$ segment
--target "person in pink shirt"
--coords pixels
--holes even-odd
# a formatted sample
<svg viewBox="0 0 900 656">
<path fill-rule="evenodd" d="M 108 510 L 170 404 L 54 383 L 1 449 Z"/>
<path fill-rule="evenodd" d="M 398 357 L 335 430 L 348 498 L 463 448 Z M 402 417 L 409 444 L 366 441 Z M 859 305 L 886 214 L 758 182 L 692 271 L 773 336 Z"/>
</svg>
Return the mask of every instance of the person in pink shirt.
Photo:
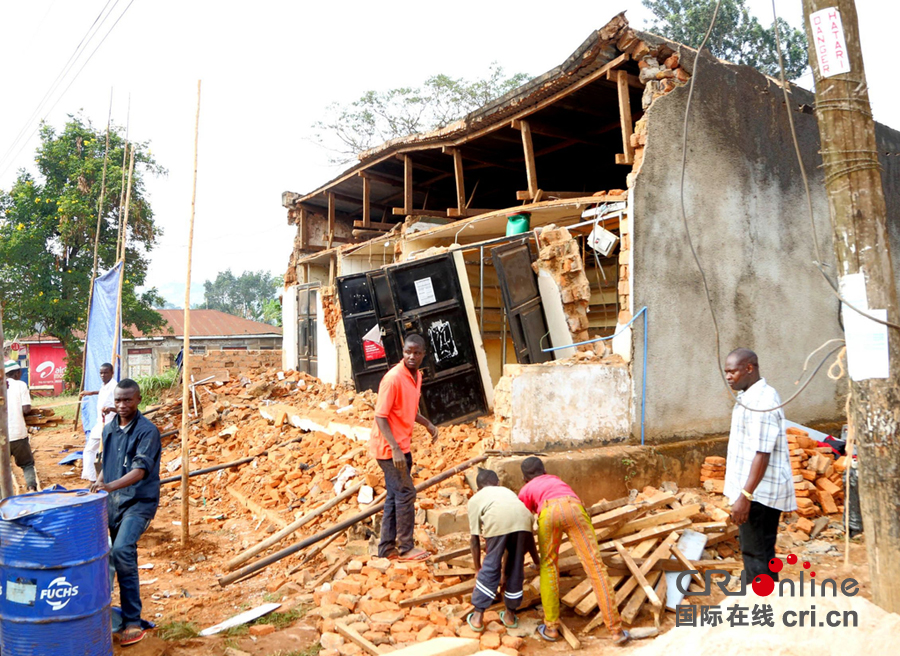
<svg viewBox="0 0 900 656">
<path fill-rule="evenodd" d="M 591 582 L 605 623 L 615 644 L 621 646 L 630 640 L 630 634 L 622 628 L 620 616 L 612 597 L 612 591 L 590 518 L 581 501 L 569 485 L 557 477 L 546 473 L 543 462 L 538 457 L 528 457 L 520 464 L 525 482 L 519 493 L 519 498 L 530 511 L 538 515 L 538 541 L 540 556 L 540 588 L 545 621 L 539 628 L 540 636 L 551 643 L 559 639 L 560 600 L 559 595 L 559 550 L 563 533 L 567 534 Z"/>
</svg>

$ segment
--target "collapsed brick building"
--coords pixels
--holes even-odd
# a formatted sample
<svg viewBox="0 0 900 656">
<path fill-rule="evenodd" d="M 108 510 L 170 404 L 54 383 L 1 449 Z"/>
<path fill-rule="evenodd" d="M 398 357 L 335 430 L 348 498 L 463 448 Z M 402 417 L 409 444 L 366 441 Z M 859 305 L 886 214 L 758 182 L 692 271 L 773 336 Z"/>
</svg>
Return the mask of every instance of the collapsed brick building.
<svg viewBox="0 0 900 656">
<path fill-rule="evenodd" d="M 495 438 L 519 450 L 562 450 L 645 440 L 665 462 L 696 474 L 704 456 L 721 448 L 721 442 L 703 439 L 727 432 L 731 404 L 720 380 L 707 304 L 680 219 L 682 132 L 689 83 L 699 64 L 696 50 L 631 28 L 622 14 L 595 32 L 562 64 L 441 130 L 390 141 L 360 155 L 358 163 L 309 194 L 284 192 L 282 202 L 298 232 L 284 281 L 284 366 L 310 372 L 329 382 L 374 389 L 386 369 L 398 360 L 402 335 L 421 331 L 432 351 L 426 363 L 425 408 L 436 421 L 467 420 L 494 412 Z M 841 333 L 837 302 L 811 262 L 813 237 L 806 216 L 806 200 L 791 140 L 787 111 L 793 112 L 805 166 L 812 177 L 816 230 L 824 251 L 831 257 L 831 229 L 823 182 L 813 94 L 791 84 L 788 109 L 778 82 L 748 67 L 716 60 L 705 53 L 701 57 L 688 126 L 684 203 L 717 312 L 723 353 L 742 345 L 760 353 L 763 375 L 786 396 L 793 390 L 808 353 Z M 806 424 L 838 420 L 843 412 L 842 386 L 820 375 L 788 410 L 788 418 Z M 900 248 L 900 132 L 877 125 L 892 244 Z M 528 214 L 528 231 L 507 237 L 508 216 Z M 590 247 L 594 237 L 615 237 L 613 250 Z M 610 341 L 580 344 L 601 335 Z M 597 467 L 584 465 L 586 477 Z"/>
</svg>

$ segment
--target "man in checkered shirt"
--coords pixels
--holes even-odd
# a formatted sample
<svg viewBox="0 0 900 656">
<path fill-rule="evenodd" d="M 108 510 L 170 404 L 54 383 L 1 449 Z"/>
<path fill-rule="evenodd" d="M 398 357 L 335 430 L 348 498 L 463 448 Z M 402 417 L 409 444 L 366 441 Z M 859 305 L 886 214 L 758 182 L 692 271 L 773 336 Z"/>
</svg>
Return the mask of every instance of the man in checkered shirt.
<svg viewBox="0 0 900 656">
<path fill-rule="evenodd" d="M 752 582 L 759 574 L 768 574 L 778 581 L 778 575 L 769 570 L 768 563 L 775 555 L 775 546 L 781 513 L 797 509 L 787 442 L 784 427 L 784 415 L 781 409 L 758 413 L 752 410 L 767 410 L 782 405 L 779 395 L 760 375 L 757 354 L 741 347 L 730 353 L 726 360 L 724 372 L 730 387 L 737 392 L 738 403 L 733 410 L 728 446 L 724 494 L 732 505 L 732 521 L 741 528 L 739 534 L 747 582 Z"/>
</svg>

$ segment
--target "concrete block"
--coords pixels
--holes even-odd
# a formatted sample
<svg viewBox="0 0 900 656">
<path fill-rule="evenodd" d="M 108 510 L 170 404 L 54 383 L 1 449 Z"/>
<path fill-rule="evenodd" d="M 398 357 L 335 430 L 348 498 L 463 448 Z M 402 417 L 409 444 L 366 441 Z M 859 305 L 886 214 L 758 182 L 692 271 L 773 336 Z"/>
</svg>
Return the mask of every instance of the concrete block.
<svg viewBox="0 0 900 656">
<path fill-rule="evenodd" d="M 470 656 L 480 650 L 480 640 L 450 637 L 440 637 L 391 652 L 392 656 Z"/>
<path fill-rule="evenodd" d="M 427 522 L 433 526 L 437 536 L 443 536 L 453 533 L 469 531 L 469 523 L 466 509 L 462 507 L 456 508 L 441 508 L 431 509 L 427 511 Z"/>
</svg>

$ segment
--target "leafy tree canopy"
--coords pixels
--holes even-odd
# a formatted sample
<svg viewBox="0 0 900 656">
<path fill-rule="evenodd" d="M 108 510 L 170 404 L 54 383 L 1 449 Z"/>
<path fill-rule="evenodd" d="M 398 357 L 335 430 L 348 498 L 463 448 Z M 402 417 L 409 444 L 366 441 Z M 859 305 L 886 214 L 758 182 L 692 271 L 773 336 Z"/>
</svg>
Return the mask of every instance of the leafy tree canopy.
<svg viewBox="0 0 900 656">
<path fill-rule="evenodd" d="M 440 74 L 430 77 L 420 87 L 404 87 L 380 91 L 369 91 L 357 100 L 347 104 L 333 103 L 326 109 L 326 118 L 313 125 L 317 141 L 334 152 L 332 163 L 345 163 L 354 159 L 360 153 L 391 139 L 441 128 L 523 84 L 529 77 L 522 72 L 508 77 L 502 67 L 493 63 L 484 79 L 468 80 Z"/>
<path fill-rule="evenodd" d="M 714 28 L 707 43 L 707 47 L 714 56 L 733 63 L 749 65 L 763 73 L 775 77 L 780 76 L 780 72 L 774 27 L 764 28 L 756 18 L 751 15 L 744 0 L 722 0 Z M 649 30 L 667 38 L 695 48 L 699 46 L 707 30 L 715 8 L 716 0 L 642 0 L 643 4 L 654 14 L 656 20 L 648 25 Z M 795 80 L 808 69 L 807 39 L 804 31 L 792 28 L 787 22 L 779 18 L 778 27 L 785 67 L 785 75 L 788 80 Z"/>
<path fill-rule="evenodd" d="M 105 148 L 105 129 L 95 129 L 89 120 L 80 115 L 70 115 L 61 133 L 47 123 L 40 127 L 40 145 L 35 154 L 36 175 L 22 168 L 9 192 L 0 190 L 0 301 L 3 305 L 6 332 L 28 335 L 39 330 L 59 338 L 73 363 L 80 360 L 80 345 L 73 333 L 84 331 L 93 265 L 93 250 Z M 145 186 L 146 175 L 163 175 L 167 172 L 153 160 L 147 143 L 135 144 L 135 165 L 129 215 L 123 300 L 123 324 L 149 330 L 163 326 L 161 316 L 152 309 L 162 301 L 155 288 L 139 294 L 134 290 L 145 282 L 150 253 L 162 231 L 156 226 Z M 115 265 L 119 225 L 125 214 L 120 202 L 123 174 L 124 137 L 122 128 L 111 127 L 106 190 L 100 226 L 98 268 L 101 273 Z"/>
<path fill-rule="evenodd" d="M 273 325 L 280 325 L 280 308 L 278 312 L 278 323 L 274 322 L 270 305 L 273 300 L 277 304 L 276 296 L 283 283 L 282 278 L 264 271 L 245 272 L 236 277 L 229 269 L 224 272 L 220 272 L 213 281 L 208 280 L 204 282 L 204 302 L 201 309 L 214 309 L 247 319 L 269 323 Z"/>
</svg>

